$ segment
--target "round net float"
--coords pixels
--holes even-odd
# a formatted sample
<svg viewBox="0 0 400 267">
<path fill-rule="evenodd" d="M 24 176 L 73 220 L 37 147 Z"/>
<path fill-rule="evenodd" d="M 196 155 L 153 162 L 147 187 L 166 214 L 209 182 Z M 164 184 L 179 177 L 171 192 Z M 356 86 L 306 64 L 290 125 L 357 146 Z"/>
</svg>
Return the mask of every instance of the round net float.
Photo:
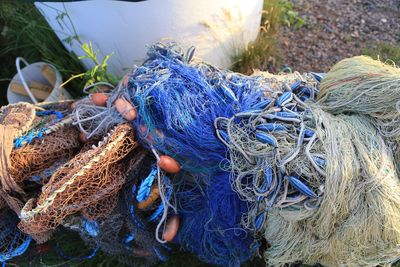
<svg viewBox="0 0 400 267">
<path fill-rule="evenodd" d="M 136 117 L 137 115 L 136 111 L 132 105 L 126 100 L 122 98 L 117 98 L 114 103 L 115 106 L 117 110 L 125 119 L 129 121 L 133 121 Z"/>
<path fill-rule="evenodd" d="M 169 218 L 167 222 L 165 231 L 163 233 L 163 240 L 170 242 L 173 240 L 177 233 L 179 229 L 180 219 L 178 215 L 174 215 L 170 218 Z"/>
<path fill-rule="evenodd" d="M 181 168 L 178 162 L 174 159 L 168 156 L 164 155 L 163 155 L 161 156 L 160 156 L 158 161 L 157 162 L 158 166 L 166 172 L 175 174 L 179 172 Z"/>
<path fill-rule="evenodd" d="M 107 103 L 108 97 L 106 94 L 102 93 L 95 93 L 91 95 L 91 98 L 94 104 L 98 106 L 103 106 L 105 107 Z"/>
</svg>

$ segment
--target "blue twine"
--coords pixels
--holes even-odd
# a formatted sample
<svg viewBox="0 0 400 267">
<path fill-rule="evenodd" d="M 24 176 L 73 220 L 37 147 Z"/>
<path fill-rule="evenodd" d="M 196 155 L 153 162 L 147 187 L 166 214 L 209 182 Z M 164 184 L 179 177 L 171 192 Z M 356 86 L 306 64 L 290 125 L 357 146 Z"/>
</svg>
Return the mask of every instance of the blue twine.
<svg viewBox="0 0 400 267">
<path fill-rule="evenodd" d="M 159 259 L 164 262 L 168 260 L 168 259 L 169 258 L 164 255 L 162 253 L 157 247 L 153 247 L 153 250 Z"/>
<path fill-rule="evenodd" d="M 43 135 L 47 129 L 48 128 L 41 128 L 43 129 L 33 130 L 29 131 L 27 134 L 23 134 L 23 135 L 15 139 L 14 140 L 14 147 L 16 148 L 20 148 L 25 145 L 28 144 L 32 143 L 33 140 L 37 138 L 42 138 L 43 136 Z"/>
<path fill-rule="evenodd" d="M 132 186 L 131 192 L 132 199 L 130 199 L 130 202 L 128 206 L 129 212 L 129 217 L 130 219 L 133 223 L 137 227 L 143 230 L 147 228 L 145 227 L 144 223 L 141 220 L 141 219 L 136 216 L 135 213 L 135 205 L 133 201 L 133 199 L 136 193 L 137 188 L 135 184 L 133 185 Z"/>
<path fill-rule="evenodd" d="M 132 233 L 130 233 L 128 234 L 124 237 L 122 242 L 127 245 L 133 241 L 134 241 L 135 237 L 136 236 Z"/>
<path fill-rule="evenodd" d="M 92 237 L 94 237 L 98 236 L 99 232 L 99 226 L 97 222 L 93 220 L 84 219 L 83 223 L 83 227 L 86 232 Z"/>
<path fill-rule="evenodd" d="M 165 46 L 158 44 L 150 48 L 148 52 L 148 60 L 141 66 L 135 69 L 129 79 L 127 89 L 124 93 L 138 109 L 138 119 L 134 121 L 140 142 L 148 148 L 152 147 L 174 158 L 181 164 L 183 169 L 194 172 L 211 172 L 217 170 L 219 162 L 224 159 L 226 148 L 217 138 L 213 124 L 215 119 L 220 116 L 229 117 L 238 112 L 247 109 L 262 99 L 261 82 L 259 77 L 249 77 L 225 71 L 221 71 L 211 66 L 204 64 L 197 66 L 188 64 L 183 53 L 171 46 Z"/>
<path fill-rule="evenodd" d="M 143 180 L 142 181 L 137 194 L 136 199 L 139 202 L 143 202 L 141 201 L 147 200 L 150 194 L 152 185 L 157 175 L 157 169 L 153 167 L 151 171 L 147 177 Z"/>
<path fill-rule="evenodd" d="M 237 194 L 231 189 L 229 173 L 219 173 L 210 178 L 210 185 L 204 187 L 205 191 L 202 193 L 202 188 L 194 186 L 193 187 L 183 188 L 176 193 L 179 204 L 179 213 L 181 217 L 181 226 L 175 241 L 181 245 L 184 250 L 194 253 L 202 260 L 209 263 L 226 266 L 238 266 L 252 257 L 258 248 L 258 244 L 251 235 L 244 229 L 240 225 L 242 215 L 248 211 L 247 205 L 244 201 L 240 200 Z"/>
<path fill-rule="evenodd" d="M 151 222 L 155 221 L 156 220 L 161 216 L 164 211 L 164 207 L 163 203 L 160 203 L 156 210 L 155 210 L 149 218 L 148 221 Z M 172 193 L 172 190 L 171 183 L 168 177 L 166 176 L 164 176 L 164 181 L 166 188 L 166 194 L 165 194 L 167 202 L 168 201 L 170 201 Z"/>
<path fill-rule="evenodd" d="M 16 148 L 20 148 L 25 145 L 27 144 L 31 144 L 34 139 L 43 137 L 43 135 L 47 129 L 46 127 L 42 127 L 44 128 L 27 131 L 27 133 L 14 139 L 14 147 Z M 39 116 L 45 116 L 56 115 L 56 120 L 53 121 L 53 123 L 60 121 L 64 116 L 62 113 L 54 110 L 45 110 L 43 111 L 36 111 L 36 115 Z"/>
<path fill-rule="evenodd" d="M 39 174 L 31 176 L 27 180 L 35 182 L 38 182 L 42 180 L 43 179 L 51 177 L 56 170 L 67 161 L 64 159 L 62 159 L 54 164 L 54 165 L 47 168 L 39 173 Z"/>
<path fill-rule="evenodd" d="M 56 115 L 57 120 L 62 120 L 60 119 L 64 118 L 64 115 L 60 112 L 53 110 L 45 110 L 43 111 L 36 111 L 36 115 L 39 116 L 43 116 Z"/>
</svg>

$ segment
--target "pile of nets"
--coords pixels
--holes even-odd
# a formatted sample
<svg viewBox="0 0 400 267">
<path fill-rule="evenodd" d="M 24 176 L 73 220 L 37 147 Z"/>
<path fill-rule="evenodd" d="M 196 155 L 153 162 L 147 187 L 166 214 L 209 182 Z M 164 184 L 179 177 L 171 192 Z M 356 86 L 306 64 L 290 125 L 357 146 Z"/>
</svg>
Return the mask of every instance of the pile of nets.
<svg viewBox="0 0 400 267">
<path fill-rule="evenodd" d="M 149 59 L 130 74 L 128 85 L 118 93 L 128 97 L 132 104 L 137 106 L 138 116 L 134 123 L 139 133 L 138 138 L 145 146 L 176 158 L 184 170 L 192 173 L 192 178 L 201 189 L 185 191 L 178 186 L 176 195 L 185 192 L 184 198 L 180 198 L 182 225 L 177 240 L 184 248 L 197 254 L 205 261 L 223 265 L 236 265 L 252 255 L 261 235 L 270 245 L 264 256 L 270 264 L 281 265 L 295 260 L 313 264 L 338 265 L 374 265 L 397 260 L 399 239 L 399 184 L 394 156 L 398 153 L 397 139 L 400 70 L 362 56 L 338 63 L 327 76 L 316 73 L 302 75 L 296 74 L 282 76 L 262 75 L 247 77 L 215 69 L 201 62 L 188 63 L 189 56 L 171 48 L 156 46 L 149 50 Z M 199 195 L 204 195 L 210 210 L 210 219 L 204 222 L 199 235 L 192 236 L 198 227 L 185 212 L 185 208 L 197 200 Z M 223 233 L 227 228 L 254 238 L 250 243 L 243 238 L 239 245 L 228 241 L 231 235 Z M 229 217 L 232 226 L 216 226 Z M 237 251 L 242 251 L 246 245 L 248 254 L 244 257 Z M 220 170 L 228 171 L 230 175 L 218 175 Z M 205 164 L 209 164 L 206 171 L 201 171 Z M 213 168 L 217 162 L 218 158 L 218 171 Z M 218 153 L 224 160 L 213 156 Z M 196 91 L 199 85 L 202 89 L 200 93 Z M 220 201 L 228 196 L 229 201 Z M 233 210 L 241 212 L 240 217 Z M 224 144 L 225 150 L 218 147 Z M 231 184 L 230 188 L 223 185 Z"/>
<path fill-rule="evenodd" d="M 0 133 L 3 137 L 0 202 L 5 227 L 0 227 L 0 235 L 5 237 L 2 262 L 25 252 L 31 240 L 43 244 L 58 230 L 75 231 L 93 252 L 77 259 L 91 258 L 100 250 L 128 265 L 148 265 L 167 260 L 169 254 L 178 248 L 196 254 L 202 261 L 223 266 L 238 266 L 256 256 L 263 256 L 267 263 L 274 266 L 295 262 L 310 264 L 372 266 L 395 262 L 400 252 L 400 203 L 399 162 L 400 72 L 397 68 L 366 57 L 355 57 L 341 61 L 326 74 L 315 73 L 274 75 L 260 72 L 247 76 L 216 68 L 193 57 L 194 50 L 183 51 L 174 44 L 157 44 L 149 48 L 147 60 L 140 66 L 135 67 L 113 91 L 103 95 L 107 102 L 99 106 L 90 96 L 74 103 L 38 106 L 19 104 L 2 108 L 0 116 Z M 180 164 L 179 173 L 162 168 L 161 159 L 166 156 Z M 125 101 L 137 112 L 129 121 L 116 103 Z"/>
</svg>

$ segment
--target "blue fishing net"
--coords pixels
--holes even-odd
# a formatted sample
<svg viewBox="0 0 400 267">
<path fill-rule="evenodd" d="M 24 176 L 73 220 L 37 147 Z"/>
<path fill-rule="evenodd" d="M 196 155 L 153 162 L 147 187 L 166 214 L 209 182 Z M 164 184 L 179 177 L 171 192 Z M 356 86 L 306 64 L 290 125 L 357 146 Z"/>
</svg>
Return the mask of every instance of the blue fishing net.
<svg viewBox="0 0 400 267">
<path fill-rule="evenodd" d="M 182 165 L 183 169 L 198 172 L 210 172 L 218 169 L 218 165 L 226 153 L 226 149 L 216 136 L 214 126 L 214 119 L 220 116 L 231 116 L 237 112 L 247 109 L 253 104 L 259 102 L 262 97 L 259 78 L 251 78 L 228 72 L 223 72 L 211 66 L 202 63 L 197 65 L 189 63 L 190 56 L 183 54 L 181 50 L 172 45 L 166 46 L 160 44 L 150 47 L 148 53 L 148 58 L 142 66 L 136 68 L 131 74 L 125 94 L 127 94 L 132 103 L 138 107 L 138 119 L 134 122 L 137 129 L 139 138 L 146 147 L 153 147 L 178 160 Z"/>
<path fill-rule="evenodd" d="M 28 248 L 31 241 L 31 237 L 21 232 L 17 227 L 19 220 L 17 215 L 13 211 L 9 210 L 3 210 L 0 214 L 0 262 L 5 262 L 15 257 L 23 254 Z"/>
<path fill-rule="evenodd" d="M 242 228 L 241 223 L 242 216 L 247 212 L 248 208 L 246 202 L 240 200 L 237 194 L 232 191 L 228 172 L 220 172 L 209 178 L 210 185 L 202 185 L 187 182 L 179 186 L 179 191 L 176 192 L 179 213 L 182 219 L 180 228 L 175 241 L 181 245 L 184 250 L 194 253 L 203 261 L 214 264 L 226 266 L 238 266 L 252 257 L 259 247 L 258 243 L 249 232 Z"/>
</svg>

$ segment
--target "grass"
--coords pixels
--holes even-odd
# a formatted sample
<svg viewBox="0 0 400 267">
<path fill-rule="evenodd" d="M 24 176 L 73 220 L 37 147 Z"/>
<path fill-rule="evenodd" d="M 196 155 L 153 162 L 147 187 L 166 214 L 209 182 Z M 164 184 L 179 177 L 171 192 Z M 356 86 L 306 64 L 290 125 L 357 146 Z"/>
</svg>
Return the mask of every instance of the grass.
<svg viewBox="0 0 400 267">
<path fill-rule="evenodd" d="M 8 84 L 16 72 L 15 63 L 15 58 L 19 56 L 23 57 L 29 62 L 45 61 L 51 63 L 61 72 L 64 80 L 68 79 L 71 76 L 85 71 L 84 67 L 75 54 L 68 52 L 47 23 L 44 18 L 32 3 L 19 1 L 5 1 L 0 4 L 0 56 L 2 60 L 0 62 L 0 105 L 5 104 L 6 96 L 6 91 Z M 72 95 L 79 96 L 81 92 L 83 81 L 77 80 L 70 84 L 68 88 Z"/>
<path fill-rule="evenodd" d="M 250 75 L 256 69 L 267 71 L 276 71 L 282 60 L 281 52 L 279 48 L 278 39 L 281 26 L 288 26 L 297 29 L 301 27 L 306 23 L 304 19 L 300 17 L 296 11 L 294 11 L 294 7 L 292 3 L 286 0 L 265 0 L 263 8 L 262 23 L 259 34 L 255 41 L 248 45 L 247 49 L 238 54 L 233 57 L 233 62 L 231 69 L 234 71 Z"/>
<path fill-rule="evenodd" d="M 398 66 L 400 66 L 400 47 L 399 45 L 395 45 L 388 43 L 381 42 L 372 47 L 368 47 L 364 48 L 363 53 L 362 51 L 363 54 L 371 56 L 372 58 L 379 59 L 382 61 L 390 61 L 394 63 Z"/>
</svg>

